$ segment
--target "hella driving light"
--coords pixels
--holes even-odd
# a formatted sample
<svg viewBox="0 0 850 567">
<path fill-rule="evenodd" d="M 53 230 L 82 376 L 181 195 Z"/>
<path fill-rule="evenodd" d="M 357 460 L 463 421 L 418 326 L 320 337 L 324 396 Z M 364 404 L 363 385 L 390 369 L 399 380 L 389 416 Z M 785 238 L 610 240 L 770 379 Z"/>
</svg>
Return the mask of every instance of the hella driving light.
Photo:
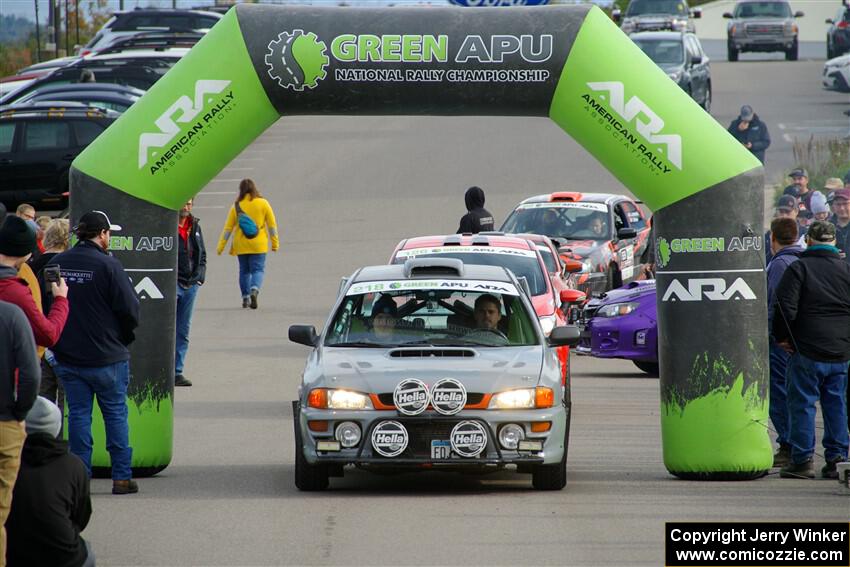
<svg viewBox="0 0 850 567">
<path fill-rule="evenodd" d="M 557 320 L 555 314 L 550 316 L 543 316 L 539 317 L 540 323 L 545 336 L 549 336 L 549 335 L 554 328 L 556 324 Z"/>
<path fill-rule="evenodd" d="M 359 444 L 362 434 L 361 430 L 358 424 L 350 421 L 346 421 L 338 425 L 335 433 L 335 437 L 343 447 L 348 448 L 354 447 Z"/>
<path fill-rule="evenodd" d="M 633 302 L 627 303 L 619 303 L 603 306 L 597 312 L 597 316 L 601 317 L 610 318 L 628 315 L 637 309 L 639 303 Z"/>
<path fill-rule="evenodd" d="M 499 432 L 499 441 L 502 447 L 509 450 L 516 450 L 519 444 L 524 438 L 524 430 L 520 425 L 511 423 L 503 426 Z"/>
</svg>

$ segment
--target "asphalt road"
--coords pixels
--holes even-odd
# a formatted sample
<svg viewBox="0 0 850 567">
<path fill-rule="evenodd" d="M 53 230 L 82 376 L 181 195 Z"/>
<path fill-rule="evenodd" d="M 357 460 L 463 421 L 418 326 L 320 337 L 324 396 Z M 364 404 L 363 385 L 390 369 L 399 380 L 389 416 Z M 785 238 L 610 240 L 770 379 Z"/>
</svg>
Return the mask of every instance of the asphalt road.
<svg viewBox="0 0 850 567">
<path fill-rule="evenodd" d="M 93 480 L 94 514 L 84 536 L 92 541 L 100 565 L 349 565 L 454 564 L 663 565 L 665 520 L 848 520 L 850 493 L 834 482 L 785 480 L 773 475 L 757 481 L 730 483 L 683 482 L 667 474 L 662 463 L 658 380 L 644 377 L 628 362 L 574 358 L 574 410 L 567 489 L 556 493 L 536 493 L 527 477 L 503 474 L 482 479 L 438 472 L 385 478 L 354 471 L 320 494 L 298 493 L 293 484 L 293 440 L 290 408 L 308 350 L 285 340 L 290 323 L 323 324 L 341 278 L 360 265 L 383 263 L 401 237 L 453 232 L 463 211 L 463 190 L 473 183 L 486 189 L 487 205 L 500 221 L 523 196 L 560 189 L 622 192 L 626 189 L 554 125 L 543 118 L 301 117 L 282 120 L 252 145 L 197 197 L 196 206 L 211 252 L 240 178 L 251 176 L 274 205 L 282 231 L 282 251 L 270 257 L 259 311 L 241 310 L 234 257 L 210 255 L 207 282 L 199 294 L 185 374 L 196 384 L 176 391 L 174 460 L 156 478 L 142 479 L 138 496 L 110 496 L 108 480 Z M 752 104 L 774 133 L 774 145 L 768 152 L 768 171 L 775 176 L 793 165 L 788 138 L 828 125 L 838 130 L 848 98 L 821 90 L 818 80 L 822 61 L 714 63 L 716 116 L 725 126 L 743 102 Z"/>
</svg>

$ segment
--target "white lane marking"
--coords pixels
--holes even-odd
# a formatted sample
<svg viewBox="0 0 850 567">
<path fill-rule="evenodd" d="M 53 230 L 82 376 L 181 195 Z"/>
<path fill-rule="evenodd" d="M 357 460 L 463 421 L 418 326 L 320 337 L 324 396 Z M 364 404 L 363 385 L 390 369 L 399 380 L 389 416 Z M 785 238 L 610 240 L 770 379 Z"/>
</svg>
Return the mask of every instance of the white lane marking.
<svg viewBox="0 0 850 567">
<path fill-rule="evenodd" d="M 764 272 L 764 269 L 737 269 L 735 270 L 705 270 L 683 271 L 658 271 L 659 274 L 670 275 L 702 274 L 713 273 L 745 273 Z"/>
</svg>

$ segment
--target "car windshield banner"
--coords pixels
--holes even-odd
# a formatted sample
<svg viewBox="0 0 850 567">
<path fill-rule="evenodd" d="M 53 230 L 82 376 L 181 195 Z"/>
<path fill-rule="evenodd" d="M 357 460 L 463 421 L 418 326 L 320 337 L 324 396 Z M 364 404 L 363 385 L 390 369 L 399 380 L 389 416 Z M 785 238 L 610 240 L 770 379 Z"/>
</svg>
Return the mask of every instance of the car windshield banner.
<svg viewBox="0 0 850 567">
<path fill-rule="evenodd" d="M 516 296 L 520 294 L 512 283 L 475 280 L 452 280 L 432 279 L 430 280 L 393 280 L 364 282 L 353 284 L 348 290 L 346 295 L 359 295 L 380 292 L 403 292 L 407 290 L 446 290 L 485 293 L 493 293 Z"/>
</svg>

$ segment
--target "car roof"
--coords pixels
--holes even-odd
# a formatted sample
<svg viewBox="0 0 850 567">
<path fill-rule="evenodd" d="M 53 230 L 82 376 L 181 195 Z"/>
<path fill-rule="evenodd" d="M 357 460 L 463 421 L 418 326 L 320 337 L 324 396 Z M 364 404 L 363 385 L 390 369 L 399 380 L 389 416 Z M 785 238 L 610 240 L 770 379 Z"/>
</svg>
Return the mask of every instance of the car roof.
<svg viewBox="0 0 850 567">
<path fill-rule="evenodd" d="M 513 283 L 507 269 L 499 266 L 464 264 L 463 275 L 450 274 L 443 271 L 437 273 L 425 271 L 421 273 L 409 276 L 405 276 L 405 264 L 391 264 L 389 265 L 369 266 L 361 268 L 352 279 L 352 283 L 367 281 L 396 280 L 441 279 L 474 280 L 505 282 Z"/>
<path fill-rule="evenodd" d="M 52 118 L 71 117 L 104 118 L 114 119 L 121 115 L 117 112 L 90 106 L 79 102 L 45 101 L 38 102 L 0 106 L 0 119 L 7 120 L 17 118 L 44 117 Z"/>
<path fill-rule="evenodd" d="M 519 204 L 546 202 L 585 202 L 609 204 L 621 200 L 628 200 L 628 197 L 623 195 L 603 193 L 592 193 L 570 192 L 563 191 L 544 194 L 533 196 L 525 199 Z"/>
<path fill-rule="evenodd" d="M 111 83 L 103 83 L 91 82 L 89 83 L 72 83 L 50 84 L 38 89 L 30 94 L 39 94 L 64 92 L 71 93 L 107 93 L 140 97 L 146 92 L 140 89 L 130 86 Z"/>
<path fill-rule="evenodd" d="M 642 39 L 675 40 L 680 39 L 685 35 L 689 34 L 689 32 L 677 31 L 671 31 L 649 31 L 632 33 L 628 36 L 632 39 Z"/>
<path fill-rule="evenodd" d="M 457 234 L 437 236 L 425 236 L 406 239 L 400 250 L 407 250 L 425 247 L 448 246 L 489 246 L 530 250 L 535 250 L 535 246 L 526 239 L 503 233 L 498 235 L 489 234 L 485 235 L 479 234 Z"/>
<path fill-rule="evenodd" d="M 210 15 L 221 18 L 223 14 L 216 12 L 203 10 L 189 9 L 175 9 L 161 8 L 157 9 L 153 8 L 138 8 L 131 10 L 118 10 L 111 13 L 115 16 L 120 16 L 146 14 L 155 15 Z"/>
</svg>

